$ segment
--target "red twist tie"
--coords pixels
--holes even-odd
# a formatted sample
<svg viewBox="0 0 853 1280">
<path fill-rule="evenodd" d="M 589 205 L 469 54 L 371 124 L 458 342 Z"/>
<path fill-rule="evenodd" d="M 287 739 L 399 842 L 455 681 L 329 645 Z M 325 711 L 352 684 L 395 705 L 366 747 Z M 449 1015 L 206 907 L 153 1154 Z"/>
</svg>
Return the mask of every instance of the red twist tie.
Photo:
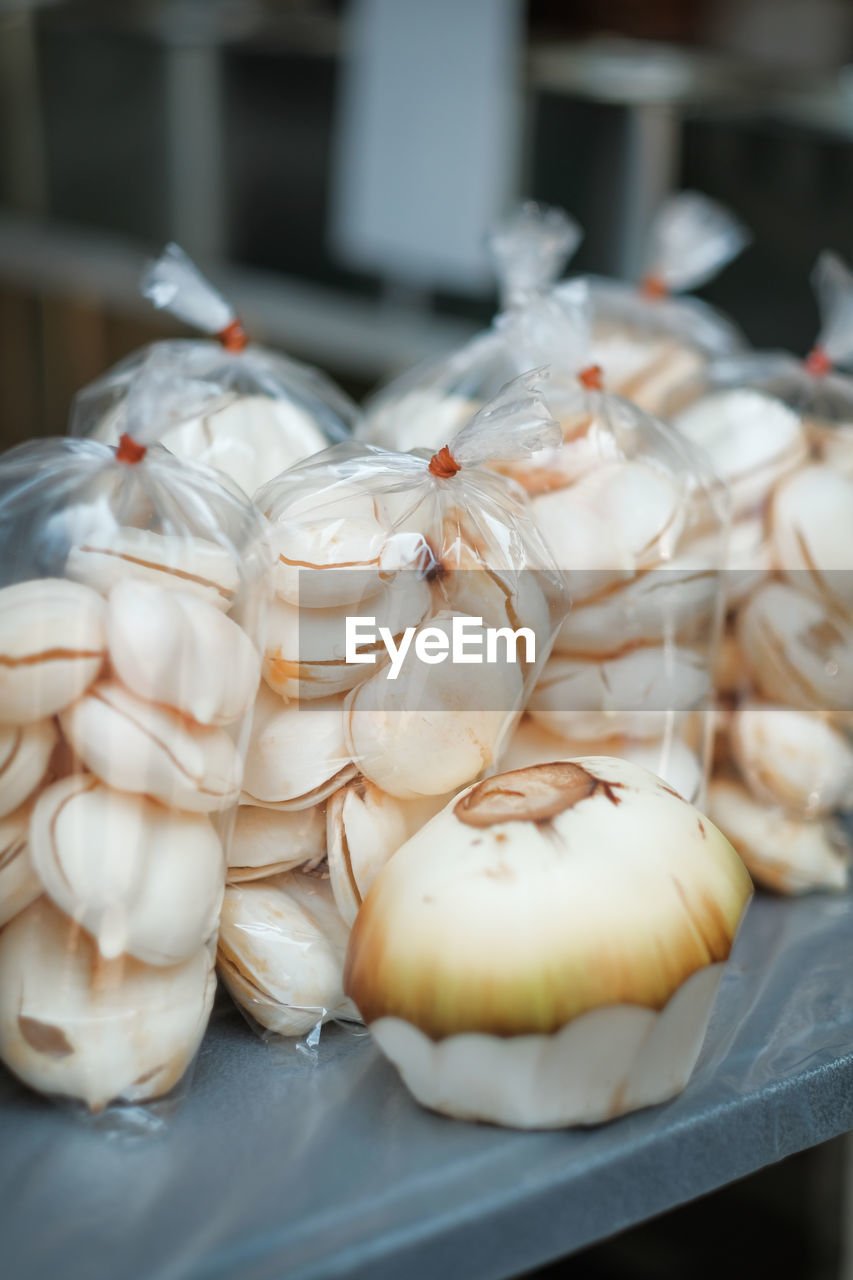
<svg viewBox="0 0 853 1280">
<path fill-rule="evenodd" d="M 669 290 L 663 279 L 658 275 L 652 273 L 646 276 L 640 281 L 639 288 L 639 292 L 645 297 L 651 300 L 660 300 L 668 296 Z"/>
<path fill-rule="evenodd" d="M 132 465 L 141 461 L 147 453 L 147 446 L 136 441 L 127 433 L 123 433 L 120 438 L 116 453 L 116 461 Z"/>
<path fill-rule="evenodd" d="M 816 346 L 807 356 L 804 363 L 807 372 L 813 376 L 819 377 L 824 376 L 832 370 L 832 362 L 825 351 L 821 348 Z"/>
<path fill-rule="evenodd" d="M 429 471 L 439 479 L 451 479 L 461 468 L 454 458 L 448 446 L 444 445 L 437 453 L 433 455 L 429 463 Z"/>
<path fill-rule="evenodd" d="M 587 366 L 578 373 L 578 381 L 585 389 L 599 391 L 603 390 L 603 374 L 602 367 L 598 364 Z"/>
<path fill-rule="evenodd" d="M 239 319 L 235 319 L 216 335 L 222 346 L 229 352 L 242 352 L 248 344 L 248 338 Z"/>
</svg>

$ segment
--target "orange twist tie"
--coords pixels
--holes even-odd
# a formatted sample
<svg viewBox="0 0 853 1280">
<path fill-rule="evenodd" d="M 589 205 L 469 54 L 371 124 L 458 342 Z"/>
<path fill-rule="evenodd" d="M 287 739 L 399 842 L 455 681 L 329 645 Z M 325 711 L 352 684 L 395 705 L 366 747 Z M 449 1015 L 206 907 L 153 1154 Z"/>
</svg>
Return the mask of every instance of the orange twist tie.
<svg viewBox="0 0 853 1280">
<path fill-rule="evenodd" d="M 590 365 L 581 370 L 577 375 L 579 383 L 586 389 L 599 391 L 603 390 L 603 371 L 601 365 Z"/>
<path fill-rule="evenodd" d="M 242 352 L 248 344 L 248 338 L 239 319 L 235 318 L 232 322 L 220 331 L 216 336 L 223 347 L 230 352 Z"/>
<path fill-rule="evenodd" d="M 649 274 L 642 279 L 639 285 L 639 292 L 645 297 L 652 300 L 659 300 L 668 296 L 669 290 L 662 278 L 655 274 Z"/>
<path fill-rule="evenodd" d="M 131 465 L 140 462 L 145 456 L 147 452 L 147 446 L 136 441 L 127 433 L 123 433 L 120 438 L 116 453 L 116 460 Z"/>
<path fill-rule="evenodd" d="M 821 348 L 816 346 L 807 356 L 804 363 L 807 371 L 811 375 L 819 377 L 828 374 L 832 368 L 832 363 L 825 351 Z"/>
<path fill-rule="evenodd" d="M 454 458 L 448 446 L 444 445 L 437 453 L 433 455 L 429 463 L 429 471 L 438 478 L 450 480 L 461 468 Z"/>
</svg>

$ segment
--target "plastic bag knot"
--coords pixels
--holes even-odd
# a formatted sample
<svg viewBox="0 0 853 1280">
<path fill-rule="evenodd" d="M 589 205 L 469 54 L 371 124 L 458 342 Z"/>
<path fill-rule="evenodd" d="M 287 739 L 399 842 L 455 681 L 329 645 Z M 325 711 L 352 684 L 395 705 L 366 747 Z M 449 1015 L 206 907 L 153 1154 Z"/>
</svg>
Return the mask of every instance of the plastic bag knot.
<svg viewBox="0 0 853 1280">
<path fill-rule="evenodd" d="M 603 371 L 600 365 L 594 364 L 581 369 L 577 375 L 579 383 L 586 389 L 599 391 L 603 390 Z"/>
<path fill-rule="evenodd" d="M 240 320 L 235 318 L 216 335 L 223 348 L 230 352 L 239 352 L 244 350 L 248 344 L 248 339 Z"/>
<path fill-rule="evenodd" d="M 660 300 L 668 296 L 669 290 L 663 278 L 659 275 L 652 273 L 645 275 L 639 285 L 639 290 L 642 295 L 648 299 L 653 300 Z"/>
<path fill-rule="evenodd" d="M 147 446 L 138 442 L 129 433 L 123 433 L 120 438 L 116 453 L 116 461 L 131 465 L 138 463 L 144 458 L 147 452 Z"/>
<path fill-rule="evenodd" d="M 448 446 L 444 445 L 430 460 L 428 469 L 430 473 L 440 479 L 451 479 L 461 468 L 453 456 Z"/>
<path fill-rule="evenodd" d="M 819 377 L 824 376 L 830 372 L 833 367 L 833 363 L 823 348 L 819 346 L 815 346 L 807 356 L 804 362 L 807 372 L 813 376 Z"/>
</svg>

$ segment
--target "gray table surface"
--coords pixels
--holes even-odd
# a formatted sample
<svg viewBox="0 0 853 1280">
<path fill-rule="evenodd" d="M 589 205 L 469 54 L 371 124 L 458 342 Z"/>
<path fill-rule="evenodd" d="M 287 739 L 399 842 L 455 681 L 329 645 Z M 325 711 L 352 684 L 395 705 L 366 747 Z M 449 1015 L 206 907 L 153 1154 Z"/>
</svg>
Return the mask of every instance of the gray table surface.
<svg viewBox="0 0 853 1280">
<path fill-rule="evenodd" d="M 680 1099 L 592 1130 L 525 1134 L 447 1120 L 419 1109 L 366 1037 L 336 1029 L 324 1034 L 316 1065 L 291 1050 L 260 1042 L 227 1005 L 214 1016 L 189 1095 L 157 1132 L 143 1134 L 103 1133 L 30 1094 L 5 1075 L 0 1080 L 0 1252 L 9 1280 L 60 1276 L 69 1280 L 182 1280 L 186 1277 L 305 1280 L 328 1277 L 496 1280 L 568 1253 L 853 1127 L 853 899 L 849 896 L 785 902 L 759 898 L 751 905 L 694 1079 Z"/>
</svg>

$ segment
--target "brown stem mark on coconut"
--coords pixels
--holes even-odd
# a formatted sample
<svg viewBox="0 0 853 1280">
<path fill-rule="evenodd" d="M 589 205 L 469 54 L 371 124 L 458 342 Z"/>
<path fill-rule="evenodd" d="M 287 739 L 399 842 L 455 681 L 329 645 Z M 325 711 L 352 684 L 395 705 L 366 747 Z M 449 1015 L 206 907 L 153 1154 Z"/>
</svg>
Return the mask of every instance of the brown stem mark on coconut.
<svg viewBox="0 0 853 1280">
<path fill-rule="evenodd" d="M 44 662 L 63 661 L 98 658 L 102 657 L 102 651 L 96 650 L 79 650 L 59 648 L 55 648 L 19 657 L 0 655 L 0 667 L 16 668 L 34 666 Z"/>
<path fill-rule="evenodd" d="M 436 552 L 428 538 L 423 537 L 421 546 L 415 561 L 415 568 L 426 582 L 435 582 L 445 577 L 450 571 Z"/>
<path fill-rule="evenodd" d="M 667 784 L 659 780 L 658 787 L 659 790 L 685 803 L 687 803 L 679 792 Z"/>
<path fill-rule="evenodd" d="M 614 792 L 625 785 L 597 777 L 582 766 L 572 762 L 565 761 L 536 765 L 503 774 L 480 783 L 454 804 L 454 815 L 464 824 L 480 828 L 515 821 L 544 823 L 601 790 L 612 804 L 618 805 L 622 799 Z"/>
<path fill-rule="evenodd" d="M 841 645 L 844 638 L 840 631 L 830 618 L 825 618 L 818 622 L 814 623 L 802 633 L 803 644 L 817 657 L 823 661 L 828 661 L 831 656 L 832 650 Z"/>
<path fill-rule="evenodd" d="M 133 1085 L 141 1086 L 153 1080 L 163 1069 L 163 1065 L 158 1065 L 136 1078 Z"/>
<path fill-rule="evenodd" d="M 28 840 L 26 834 L 15 840 L 6 848 L 0 851 L 0 872 L 9 866 L 27 850 L 28 844 Z"/>
<path fill-rule="evenodd" d="M 73 1047 L 60 1027 L 21 1014 L 18 1018 L 18 1024 L 21 1035 L 25 1042 L 37 1052 L 50 1057 L 61 1058 L 73 1054 Z"/>
</svg>

